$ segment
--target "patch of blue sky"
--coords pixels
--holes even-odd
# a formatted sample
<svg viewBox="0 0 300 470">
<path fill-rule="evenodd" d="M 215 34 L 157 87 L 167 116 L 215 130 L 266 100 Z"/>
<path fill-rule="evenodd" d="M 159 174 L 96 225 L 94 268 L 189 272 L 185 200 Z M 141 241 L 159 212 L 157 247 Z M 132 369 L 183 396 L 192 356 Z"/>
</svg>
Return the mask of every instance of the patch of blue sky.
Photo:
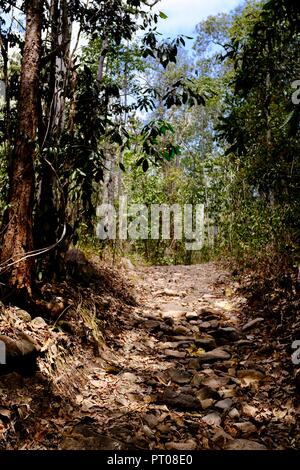
<svg viewBox="0 0 300 470">
<path fill-rule="evenodd" d="M 158 31 L 162 33 L 164 37 L 168 37 L 173 38 L 180 34 L 188 36 L 195 37 L 195 28 L 197 24 L 211 15 L 215 15 L 222 12 L 229 12 L 242 3 L 242 0 L 161 0 L 155 7 L 155 11 L 163 11 L 168 17 L 168 19 L 159 21 Z M 189 41 L 188 46 L 192 46 L 193 41 Z"/>
</svg>

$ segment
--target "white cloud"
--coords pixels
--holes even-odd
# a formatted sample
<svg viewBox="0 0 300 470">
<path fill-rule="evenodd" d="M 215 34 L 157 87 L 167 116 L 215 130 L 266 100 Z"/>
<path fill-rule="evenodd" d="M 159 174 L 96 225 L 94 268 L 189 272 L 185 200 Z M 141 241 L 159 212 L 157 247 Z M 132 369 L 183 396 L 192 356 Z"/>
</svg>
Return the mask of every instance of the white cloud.
<svg viewBox="0 0 300 470">
<path fill-rule="evenodd" d="M 193 35 L 195 27 L 199 22 L 210 15 L 214 15 L 220 12 L 229 11 L 231 10 L 240 4 L 242 0 L 161 0 L 155 9 L 158 11 L 162 11 L 168 15 L 168 19 L 164 21 L 162 19 L 159 24 L 159 31 L 168 36 L 173 36 L 179 34 Z"/>
</svg>

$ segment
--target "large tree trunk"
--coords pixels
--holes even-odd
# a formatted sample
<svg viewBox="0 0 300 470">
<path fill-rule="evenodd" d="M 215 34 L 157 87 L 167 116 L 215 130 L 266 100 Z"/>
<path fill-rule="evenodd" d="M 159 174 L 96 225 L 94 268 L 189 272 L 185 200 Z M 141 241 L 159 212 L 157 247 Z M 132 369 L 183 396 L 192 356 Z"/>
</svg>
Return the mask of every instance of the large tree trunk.
<svg viewBox="0 0 300 470">
<path fill-rule="evenodd" d="M 32 297 L 32 287 L 34 263 L 33 258 L 26 258 L 26 254 L 33 249 L 32 211 L 34 198 L 34 156 L 35 152 L 38 121 L 38 112 L 37 101 L 39 82 L 39 74 L 42 40 L 41 41 L 42 26 L 43 0 L 31 0 L 25 2 L 26 18 L 26 31 L 22 62 L 20 90 L 18 109 L 18 117 L 16 133 L 16 140 L 10 172 L 9 207 L 6 218 L 7 223 L 5 228 L 2 242 L 1 257 L 2 266 L 6 267 L 2 274 L 9 286 L 16 288 L 17 292 L 28 297 Z"/>
</svg>

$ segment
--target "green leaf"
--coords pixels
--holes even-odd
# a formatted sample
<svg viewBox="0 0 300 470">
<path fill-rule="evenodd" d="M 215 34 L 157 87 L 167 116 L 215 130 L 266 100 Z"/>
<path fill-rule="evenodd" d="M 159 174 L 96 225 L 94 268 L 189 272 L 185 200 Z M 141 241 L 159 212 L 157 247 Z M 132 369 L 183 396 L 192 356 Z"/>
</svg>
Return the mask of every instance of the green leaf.
<svg viewBox="0 0 300 470">
<path fill-rule="evenodd" d="M 165 20 L 166 19 L 169 17 L 163 12 L 161 10 L 159 13 L 160 18 Z"/>
</svg>

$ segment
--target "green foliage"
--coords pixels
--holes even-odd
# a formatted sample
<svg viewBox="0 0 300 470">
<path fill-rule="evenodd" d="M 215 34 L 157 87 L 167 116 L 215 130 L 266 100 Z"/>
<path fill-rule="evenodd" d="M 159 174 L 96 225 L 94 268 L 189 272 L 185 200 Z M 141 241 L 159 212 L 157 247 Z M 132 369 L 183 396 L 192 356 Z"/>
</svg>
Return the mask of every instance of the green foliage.
<svg viewBox="0 0 300 470">
<path fill-rule="evenodd" d="M 227 207 L 222 215 L 223 244 L 230 241 L 230 248 L 240 258 L 259 257 L 264 253 L 272 260 L 270 253 L 279 253 L 283 259 L 288 259 L 291 267 L 299 257 L 299 227 L 296 214 L 300 211 L 299 200 L 299 135 L 295 110 L 293 110 L 291 85 L 298 75 L 298 34 L 299 22 L 294 20 L 299 16 L 299 6 L 295 3 L 283 0 L 268 2 L 255 7 L 243 35 L 235 35 L 226 47 L 225 64 L 232 64 L 234 68 L 229 90 L 226 94 L 225 106 L 221 123 L 218 127 L 220 135 L 228 147 L 225 153 L 230 177 L 224 180 L 227 190 Z M 237 24 L 231 29 L 236 32 Z"/>
<path fill-rule="evenodd" d="M 78 229 L 82 242 L 90 240 L 97 204 L 102 201 L 106 189 L 113 204 L 117 204 L 118 196 L 127 193 L 131 203 L 155 204 L 204 204 L 206 216 L 206 237 L 204 249 L 193 258 L 185 249 L 184 241 L 142 241 L 120 248 L 143 255 L 152 262 L 167 263 L 191 262 L 212 257 L 218 252 L 241 259 L 261 259 L 264 253 L 274 252 L 287 259 L 290 264 L 299 262 L 299 171 L 299 125 L 300 107 L 292 102 L 293 82 L 299 78 L 299 3 L 294 0 L 247 1 L 231 13 L 212 16 L 198 24 L 193 57 L 184 50 L 186 36 L 180 36 L 172 40 L 162 40 L 158 30 L 158 19 L 168 19 L 163 12 L 156 13 L 141 0 L 114 0 L 108 3 L 98 0 L 84 4 L 79 0 L 69 3 L 68 20 L 78 22 L 88 42 L 79 55 L 70 55 L 67 70 L 54 77 L 56 60 L 61 58 L 65 52 L 53 50 L 52 29 L 47 3 L 44 10 L 44 46 L 39 94 L 39 133 L 36 168 L 37 186 L 45 182 L 45 164 L 49 162 L 57 180 L 56 185 L 49 180 L 47 207 L 58 213 L 59 223 L 68 222 L 75 242 Z M 8 86 L 5 106 L 0 110 L 0 178 L 3 190 L 1 208 L 5 208 L 7 191 L 7 162 L 16 137 L 14 133 L 23 37 L 16 24 L 8 26 L 5 19 L 14 2 L 0 2 L 4 15 L 0 22 L 4 79 Z M 64 106 L 61 133 L 53 124 L 52 107 L 57 85 L 61 87 Z M 5 65 L 5 45 L 18 51 Z M 117 179 L 118 189 L 112 189 Z"/>
</svg>

